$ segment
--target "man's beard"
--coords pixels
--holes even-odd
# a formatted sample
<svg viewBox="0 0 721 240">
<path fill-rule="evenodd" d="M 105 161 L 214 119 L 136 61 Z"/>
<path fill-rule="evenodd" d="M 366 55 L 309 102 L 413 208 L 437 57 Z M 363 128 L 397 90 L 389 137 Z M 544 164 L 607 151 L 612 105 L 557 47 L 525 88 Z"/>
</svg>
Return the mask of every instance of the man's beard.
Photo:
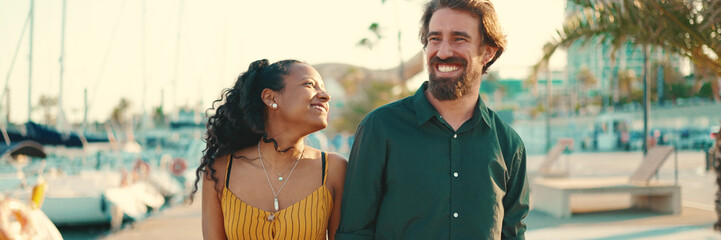
<svg viewBox="0 0 721 240">
<path fill-rule="evenodd" d="M 472 66 L 468 66 L 467 61 L 461 58 L 453 57 L 446 59 L 441 59 L 437 57 L 432 57 L 429 62 L 429 81 L 428 88 L 435 98 L 442 101 L 447 100 L 456 100 L 463 96 L 464 96 L 471 92 L 473 85 L 473 81 L 481 77 L 482 70 L 482 66 L 478 68 Z M 440 63 L 459 64 L 466 70 L 461 75 L 455 78 L 451 78 L 437 77 L 435 66 Z"/>
</svg>

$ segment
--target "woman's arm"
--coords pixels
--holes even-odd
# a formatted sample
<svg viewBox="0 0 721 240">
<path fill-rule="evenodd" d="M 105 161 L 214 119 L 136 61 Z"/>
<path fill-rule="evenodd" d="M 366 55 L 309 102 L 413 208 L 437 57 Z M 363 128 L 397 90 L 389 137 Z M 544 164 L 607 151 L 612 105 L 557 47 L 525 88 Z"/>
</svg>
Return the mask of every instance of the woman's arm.
<svg viewBox="0 0 721 240">
<path fill-rule="evenodd" d="M 333 202 L 334 200 L 333 206 L 328 225 L 328 235 L 330 240 L 334 240 L 336 231 L 337 231 L 340 220 L 340 208 L 341 206 L 343 189 L 344 185 L 346 168 L 347 164 L 347 160 L 340 155 L 332 152 L 329 156 L 329 164 L 328 179 L 331 184 L 332 188 Z"/>
<path fill-rule="evenodd" d="M 215 189 L 216 183 L 204 175 L 202 185 L 202 224 L 203 238 L 207 240 L 223 240 L 227 239 L 225 234 L 222 210 L 221 207 L 220 198 L 221 194 Z M 225 174 L 217 174 L 225 172 L 225 164 L 218 164 L 218 162 L 228 162 L 227 161 L 216 161 L 214 165 L 218 179 L 218 186 L 224 187 L 225 178 Z"/>
</svg>

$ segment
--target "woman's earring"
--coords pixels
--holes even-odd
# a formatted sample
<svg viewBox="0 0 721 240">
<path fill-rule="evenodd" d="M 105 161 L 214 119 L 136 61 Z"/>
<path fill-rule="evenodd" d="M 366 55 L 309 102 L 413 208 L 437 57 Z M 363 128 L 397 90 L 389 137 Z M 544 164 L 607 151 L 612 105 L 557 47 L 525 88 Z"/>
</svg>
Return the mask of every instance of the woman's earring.
<svg viewBox="0 0 721 240">
<path fill-rule="evenodd" d="M 272 102 L 271 107 L 275 109 L 276 108 L 279 106 L 275 103 L 273 103 Z"/>
</svg>

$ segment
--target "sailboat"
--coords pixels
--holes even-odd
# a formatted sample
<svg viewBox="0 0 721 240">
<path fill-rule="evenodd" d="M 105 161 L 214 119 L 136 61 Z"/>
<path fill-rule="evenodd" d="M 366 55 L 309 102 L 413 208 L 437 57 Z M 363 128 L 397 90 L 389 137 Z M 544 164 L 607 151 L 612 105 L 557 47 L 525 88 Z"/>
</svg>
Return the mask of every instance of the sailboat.
<svg viewBox="0 0 721 240">
<path fill-rule="evenodd" d="M 35 123 L 28 113 L 28 122 L 15 131 L 3 131 L 4 142 L 10 146 L 14 146 L 32 141 L 48 153 L 46 160 L 49 166 L 47 173 L 42 179 L 48 184 L 43 204 L 36 207 L 37 211 L 42 211 L 45 217 L 57 225 L 68 225 L 110 223 L 112 219 L 122 219 L 126 217 L 133 219 L 143 219 L 149 208 L 160 208 L 165 201 L 156 189 L 145 182 L 125 181 L 121 172 L 110 168 L 102 168 L 101 159 L 107 158 L 122 165 L 124 154 L 104 154 L 111 149 L 99 147 L 96 152 L 88 152 L 88 144 L 97 140 L 103 144 L 108 145 L 109 140 L 87 138 L 80 134 L 57 131 L 51 127 Z M 8 184 L 0 184 L 0 187 L 13 186 L 8 192 L 17 192 L 19 197 L 30 198 L 24 193 L 28 182 L 39 181 L 41 175 L 28 175 L 19 170 L 13 176 L 7 178 Z M 65 2 L 63 2 L 63 25 L 60 64 L 59 122 L 62 123 L 65 118 L 62 110 L 62 91 L 64 44 Z M 32 46 L 34 1 L 31 0 L 31 7 L 27 18 L 30 25 L 30 77 L 28 81 L 32 83 Z M 93 167 L 89 164 L 82 163 L 94 160 L 98 163 Z M 31 95 L 32 84 L 29 84 L 29 96 Z M 31 105 L 29 97 L 29 111 Z M 16 190 L 14 186 L 19 186 Z"/>
<path fill-rule="evenodd" d="M 47 184 L 42 177 L 42 167 L 38 174 L 41 176 L 32 179 L 34 183 L 32 188 L 28 187 L 28 180 L 21 168 L 34 160 L 46 158 L 46 155 L 42 147 L 39 143 L 29 140 L 4 145 L 0 145 L 0 162 L 5 163 L 11 163 L 16 170 L 16 174 L 6 174 L 0 175 L 0 239 L 48 239 L 52 240 L 63 239 L 57 228 L 41 209 Z M 43 161 L 40 165 L 44 165 Z"/>
</svg>

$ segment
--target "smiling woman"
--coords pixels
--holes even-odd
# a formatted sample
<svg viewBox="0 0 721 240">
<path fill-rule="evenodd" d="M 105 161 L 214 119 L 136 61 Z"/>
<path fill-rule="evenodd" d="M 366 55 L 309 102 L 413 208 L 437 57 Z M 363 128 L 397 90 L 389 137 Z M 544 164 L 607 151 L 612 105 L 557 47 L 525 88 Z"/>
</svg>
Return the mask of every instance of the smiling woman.
<svg viewBox="0 0 721 240">
<path fill-rule="evenodd" d="M 206 146 L 201 164 L 196 171 L 196 179 L 191 198 L 198 190 L 198 183 L 202 178 L 202 213 L 203 233 L 204 239 L 325 239 L 327 235 L 333 240 L 339 221 L 339 214 L 346 162 L 339 154 L 326 152 L 304 145 L 305 136 L 327 127 L 330 96 L 326 91 L 323 80 L 316 70 L 308 64 L 294 60 L 285 60 L 270 64 L 266 59 L 253 62 L 247 72 L 240 75 L 232 88 L 224 90 L 222 97 L 214 102 L 222 102 L 209 118 L 207 125 Z"/>
</svg>

